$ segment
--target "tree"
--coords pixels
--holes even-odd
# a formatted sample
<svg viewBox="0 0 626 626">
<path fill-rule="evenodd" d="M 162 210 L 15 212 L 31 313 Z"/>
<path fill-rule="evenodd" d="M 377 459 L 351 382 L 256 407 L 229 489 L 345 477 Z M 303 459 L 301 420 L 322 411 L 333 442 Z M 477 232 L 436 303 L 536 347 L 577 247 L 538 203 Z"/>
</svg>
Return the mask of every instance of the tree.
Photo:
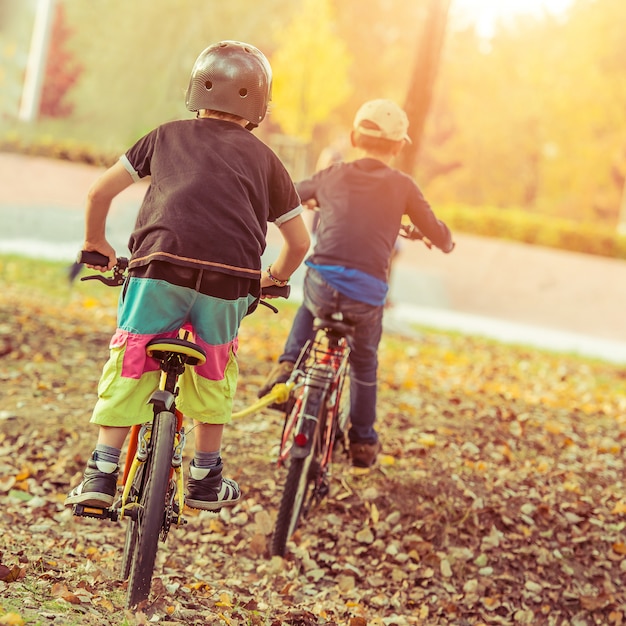
<svg viewBox="0 0 626 626">
<path fill-rule="evenodd" d="M 406 96 L 404 107 L 409 119 L 412 143 L 406 146 L 400 154 L 397 160 L 397 166 L 409 174 L 413 172 L 420 147 L 427 116 L 432 102 L 434 85 L 437 75 L 445 34 L 451 0 L 431 0 L 426 20 L 423 26 L 422 37 L 418 41 L 414 66 Z"/>
<path fill-rule="evenodd" d="M 346 45 L 336 34 L 334 14 L 329 0 L 305 0 L 301 12 L 297 14 L 281 34 L 281 44 L 272 56 L 271 61 L 274 72 L 274 99 L 278 105 L 272 111 L 272 116 L 286 133 L 310 142 L 316 125 L 327 120 L 330 113 L 344 102 L 349 93 L 348 72 L 350 61 Z"/>
<path fill-rule="evenodd" d="M 191 116 L 185 107 L 184 98 L 193 64 L 199 53 L 210 44 L 225 39 L 234 39 L 248 42 L 258 47 L 269 57 L 273 49 L 272 30 L 281 28 L 294 10 L 293 0 L 267 0 L 253 11 L 249 0 L 198 3 L 194 0 L 108 0 L 96 3 L 98 20 L 94 20 L 94 2 L 65 2 L 69 22 L 75 30 L 70 47 L 79 57 L 85 69 L 75 91 L 76 110 L 71 130 L 74 137 L 96 143 L 102 151 L 117 153 L 155 126 L 168 120 Z"/>
<path fill-rule="evenodd" d="M 66 101 L 67 95 L 79 79 L 83 71 L 83 66 L 77 61 L 73 52 L 69 50 L 67 45 L 73 34 L 73 29 L 68 25 L 65 12 L 65 8 L 63 4 L 57 2 L 50 44 L 40 107 L 40 114 L 45 117 L 50 117 L 54 118 L 67 117 L 73 112 L 74 105 Z"/>
</svg>

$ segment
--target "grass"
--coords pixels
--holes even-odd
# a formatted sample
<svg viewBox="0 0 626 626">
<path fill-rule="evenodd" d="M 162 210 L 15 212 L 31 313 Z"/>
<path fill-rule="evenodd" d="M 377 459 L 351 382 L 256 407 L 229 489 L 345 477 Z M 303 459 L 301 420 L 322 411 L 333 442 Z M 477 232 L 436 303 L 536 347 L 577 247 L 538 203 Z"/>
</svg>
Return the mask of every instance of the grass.
<svg viewBox="0 0 626 626">
<path fill-rule="evenodd" d="M 78 277 L 72 284 L 69 279 L 69 272 L 70 266 L 66 263 L 37 259 L 15 255 L 0 255 L 0 281 L 5 289 L 18 290 L 34 297 L 40 297 L 58 304 L 66 303 L 72 299 L 76 293 L 85 298 L 96 298 L 104 303 L 116 304 L 118 290 L 107 290 L 97 281 L 80 282 Z M 87 273 L 83 270 L 81 277 Z"/>
<path fill-rule="evenodd" d="M 24 611 L 25 607 L 23 602 L 14 598 L 7 598 L 2 600 L 0 607 L 0 624 L 14 624 L 17 626 L 42 626 L 50 624 L 50 619 L 48 616 L 34 617 L 24 617 Z M 49 600 L 41 603 L 37 610 L 39 614 L 52 614 L 56 617 L 60 616 L 64 616 L 63 626 L 82 626 L 85 622 L 84 617 L 76 614 L 74 610 L 68 603 L 55 600 Z M 21 621 L 12 622 L 7 617 L 8 613 L 21 616 Z"/>
</svg>

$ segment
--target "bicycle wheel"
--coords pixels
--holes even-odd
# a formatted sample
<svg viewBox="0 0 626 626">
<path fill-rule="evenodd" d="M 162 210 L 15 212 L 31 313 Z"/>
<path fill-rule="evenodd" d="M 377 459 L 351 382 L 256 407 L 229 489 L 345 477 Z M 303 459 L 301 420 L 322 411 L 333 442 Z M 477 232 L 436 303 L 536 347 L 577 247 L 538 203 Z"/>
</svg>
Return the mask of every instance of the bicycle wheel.
<svg viewBox="0 0 626 626">
<path fill-rule="evenodd" d="M 350 388 L 349 373 L 348 368 L 338 376 L 336 389 L 334 391 L 333 406 L 332 410 L 333 414 L 334 427 L 333 440 L 333 451 L 340 446 L 347 451 L 347 435 L 350 424 Z"/>
<path fill-rule="evenodd" d="M 139 505 L 136 519 L 131 520 L 127 535 L 127 547 L 132 550 L 130 560 L 127 602 L 129 608 L 134 607 L 148 597 L 154 568 L 160 532 L 164 524 L 165 502 L 169 481 L 176 426 L 176 417 L 173 413 L 164 411 L 156 415 L 152 431 L 149 456 L 144 469 L 143 488 L 139 498 Z"/>
<path fill-rule="evenodd" d="M 300 395 L 294 399 L 294 404 L 290 411 L 285 413 L 285 420 L 284 420 L 277 462 L 279 467 L 284 467 L 288 461 L 289 457 L 289 453 L 293 444 L 293 439 L 294 431 L 296 427 L 301 410 L 302 402 L 302 396 Z"/>
<path fill-rule="evenodd" d="M 314 431 L 311 449 L 308 455 L 304 458 L 290 457 L 289 466 L 270 547 L 270 555 L 275 556 L 284 556 L 286 549 L 286 544 L 297 528 L 301 517 L 305 515 L 309 508 L 313 498 L 320 467 L 319 459 L 320 455 L 320 428 L 319 421 Z M 321 415 L 321 408 L 316 413 Z"/>
<path fill-rule="evenodd" d="M 134 519 L 129 518 L 127 524 L 125 536 L 125 542 L 121 570 L 121 576 L 122 580 L 127 580 L 129 576 L 133 560 L 134 552 L 138 534 L 138 524 Z M 138 503 L 140 497 L 143 492 L 143 488 L 145 473 L 145 464 L 142 464 L 138 469 L 133 481 L 129 495 L 129 502 Z"/>
<path fill-rule="evenodd" d="M 350 407 L 350 390 L 349 367 L 344 368 L 337 373 L 334 388 L 331 395 L 331 404 L 333 413 L 337 426 L 340 430 L 345 431 L 349 427 Z"/>
</svg>

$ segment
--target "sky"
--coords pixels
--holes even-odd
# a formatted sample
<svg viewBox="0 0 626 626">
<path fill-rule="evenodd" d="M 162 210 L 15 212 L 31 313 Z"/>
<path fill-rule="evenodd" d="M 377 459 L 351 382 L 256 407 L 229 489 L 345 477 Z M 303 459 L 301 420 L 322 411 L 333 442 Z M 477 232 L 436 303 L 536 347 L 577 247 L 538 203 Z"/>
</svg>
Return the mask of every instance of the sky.
<svg viewBox="0 0 626 626">
<path fill-rule="evenodd" d="M 519 15 L 530 14 L 540 15 L 544 12 L 556 15 L 562 13 L 572 4 L 572 0 L 452 0 L 452 12 L 464 19 L 470 20 L 475 23 L 478 31 L 487 37 L 492 33 L 494 23 L 501 20 L 506 20 Z"/>
</svg>

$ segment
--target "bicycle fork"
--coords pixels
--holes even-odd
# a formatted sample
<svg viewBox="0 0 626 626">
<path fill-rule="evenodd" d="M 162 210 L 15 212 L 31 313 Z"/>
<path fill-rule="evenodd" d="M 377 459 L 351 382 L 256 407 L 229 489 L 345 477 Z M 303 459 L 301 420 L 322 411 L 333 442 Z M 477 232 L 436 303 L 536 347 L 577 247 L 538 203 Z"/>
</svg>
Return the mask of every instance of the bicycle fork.
<svg viewBox="0 0 626 626">
<path fill-rule="evenodd" d="M 152 423 L 147 423 L 138 428 L 137 440 L 138 444 L 133 460 L 129 467 L 125 478 L 119 513 L 119 517 L 127 517 L 136 518 L 137 503 L 130 498 L 130 493 L 134 479 L 140 467 L 147 461 L 152 427 Z M 182 512 L 184 507 L 184 490 L 182 466 L 182 454 L 186 441 L 186 434 L 183 427 L 178 425 L 172 459 L 172 472 L 169 479 L 174 478 L 176 488 L 173 492 L 168 506 L 173 512 L 174 498 L 176 497 L 177 512 L 176 517 L 171 520 L 176 524 L 183 524 Z"/>
</svg>

